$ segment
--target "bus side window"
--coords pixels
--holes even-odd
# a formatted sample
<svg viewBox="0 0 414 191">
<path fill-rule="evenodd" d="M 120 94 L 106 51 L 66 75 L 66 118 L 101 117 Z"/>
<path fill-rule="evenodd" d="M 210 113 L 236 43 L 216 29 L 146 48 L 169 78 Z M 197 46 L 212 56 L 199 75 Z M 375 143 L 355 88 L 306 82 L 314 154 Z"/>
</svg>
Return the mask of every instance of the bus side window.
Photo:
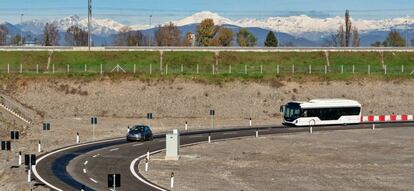
<svg viewBox="0 0 414 191">
<path fill-rule="evenodd" d="M 303 113 L 303 117 L 308 117 L 308 110 L 304 110 Z"/>
</svg>

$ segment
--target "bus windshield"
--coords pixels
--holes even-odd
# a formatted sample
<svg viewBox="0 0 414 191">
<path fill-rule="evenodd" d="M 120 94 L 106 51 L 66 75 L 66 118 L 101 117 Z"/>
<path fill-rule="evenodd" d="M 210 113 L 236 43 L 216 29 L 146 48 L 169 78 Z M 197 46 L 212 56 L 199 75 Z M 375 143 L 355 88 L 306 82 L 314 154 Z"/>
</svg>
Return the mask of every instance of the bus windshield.
<svg viewBox="0 0 414 191">
<path fill-rule="evenodd" d="M 291 122 L 299 118 L 301 113 L 301 109 L 299 104 L 297 103 L 288 103 L 285 107 L 284 116 L 285 120 Z"/>
</svg>

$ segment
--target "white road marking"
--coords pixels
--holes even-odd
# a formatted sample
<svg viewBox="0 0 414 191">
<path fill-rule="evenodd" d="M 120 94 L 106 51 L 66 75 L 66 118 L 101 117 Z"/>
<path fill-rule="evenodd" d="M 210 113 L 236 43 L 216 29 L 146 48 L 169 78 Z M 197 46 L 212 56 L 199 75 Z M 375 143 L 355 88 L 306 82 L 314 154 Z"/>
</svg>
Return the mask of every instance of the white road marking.
<svg viewBox="0 0 414 191">
<path fill-rule="evenodd" d="M 143 144 L 144 143 L 140 143 L 132 145 L 133 147 L 138 146 Z"/>
<path fill-rule="evenodd" d="M 84 165 L 87 165 L 88 163 L 88 161 L 86 161 L 85 160 Z"/>
<path fill-rule="evenodd" d="M 116 151 L 120 149 L 119 148 L 115 148 L 110 150 L 112 153 L 112 151 Z"/>
<path fill-rule="evenodd" d="M 101 155 L 99 154 L 97 154 L 92 157 L 95 158 Z"/>
<path fill-rule="evenodd" d="M 95 183 L 97 183 L 99 182 L 95 180 L 92 178 L 88 178 Z"/>
<path fill-rule="evenodd" d="M 83 172 L 84 173 L 86 174 L 87 171 L 84 167 Z"/>
</svg>

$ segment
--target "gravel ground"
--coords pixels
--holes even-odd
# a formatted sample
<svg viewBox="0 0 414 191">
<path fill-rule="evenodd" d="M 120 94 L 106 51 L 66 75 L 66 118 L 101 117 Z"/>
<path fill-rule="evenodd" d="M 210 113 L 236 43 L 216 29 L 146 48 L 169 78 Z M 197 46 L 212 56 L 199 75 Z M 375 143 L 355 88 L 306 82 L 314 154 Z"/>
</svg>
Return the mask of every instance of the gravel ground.
<svg viewBox="0 0 414 191">
<path fill-rule="evenodd" d="M 218 84 L 206 84 L 180 79 L 172 81 L 141 81 L 132 79 L 114 80 L 103 78 L 99 80 L 81 80 L 42 78 L 29 79 L 24 77 L 10 80 L 0 80 L 0 93 L 5 94 L 19 102 L 23 105 L 39 114 L 35 125 L 25 128 L 7 120 L 10 116 L 0 109 L 0 139 L 4 140 L 9 138 L 11 130 L 20 130 L 23 139 L 15 145 L 17 151 L 36 154 L 38 140 L 46 143 L 45 151 L 73 144 L 76 138 L 76 132 L 80 133 L 82 142 L 92 140 L 92 128 L 89 122 L 91 116 L 98 116 L 98 125 L 96 129 L 96 139 L 124 136 L 128 125 L 148 123 L 144 118 L 148 112 L 153 112 L 155 119 L 149 122 L 155 132 L 166 132 L 176 128 L 183 130 L 185 121 L 188 121 L 190 130 L 210 128 L 208 110 L 213 107 L 216 111 L 216 127 L 248 125 L 248 118 L 253 117 L 253 125 L 280 124 L 279 106 L 290 100 L 308 100 L 314 98 L 347 98 L 359 100 L 364 106 L 364 114 L 412 113 L 414 89 L 414 81 L 366 81 L 344 82 L 295 82 L 291 81 L 247 82 L 234 81 Z M 8 169 L 17 162 L 13 160 L 0 163 L 0 190 L 28 190 L 24 169 Z M 52 123 L 51 131 L 47 135 L 43 135 L 41 131 L 41 125 L 43 121 Z M 5 157 L 5 153 L 1 153 L 1 157 Z"/>
<path fill-rule="evenodd" d="M 307 133 L 284 135 L 272 135 L 256 138 L 247 138 L 181 148 L 180 153 L 182 157 L 179 161 L 167 161 L 163 160 L 165 153 L 156 154 L 150 159 L 150 172 L 144 172 L 144 164 L 140 163 L 140 170 L 146 178 L 169 189 L 169 178 L 172 171 L 175 175 L 175 190 L 185 191 L 190 190 L 412 190 L 414 186 L 414 128 L 396 128 L 394 129 L 359 130 L 349 130 L 329 132 L 319 132 L 312 134 Z"/>
</svg>

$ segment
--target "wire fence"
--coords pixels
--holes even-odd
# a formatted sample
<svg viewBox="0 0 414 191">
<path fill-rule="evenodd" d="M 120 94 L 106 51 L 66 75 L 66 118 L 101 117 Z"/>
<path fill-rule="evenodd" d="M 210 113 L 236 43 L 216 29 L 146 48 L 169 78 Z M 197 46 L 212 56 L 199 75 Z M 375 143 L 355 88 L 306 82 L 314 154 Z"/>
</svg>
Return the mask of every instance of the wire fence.
<svg viewBox="0 0 414 191">
<path fill-rule="evenodd" d="M 102 74 L 119 73 L 145 75 L 161 74 L 182 75 L 262 75 L 295 74 L 369 74 L 381 74 L 385 75 L 389 74 L 414 75 L 414 65 L 368 65 L 364 64 L 346 65 L 333 65 L 329 66 L 325 65 L 306 65 L 302 64 L 298 65 L 276 64 L 278 65 L 260 64 L 195 64 L 191 65 L 183 64 L 167 64 L 163 65 L 157 64 L 121 64 L 117 65 L 113 64 L 106 64 L 60 65 L 51 64 L 48 66 L 32 65 L 28 66 L 23 64 L 17 65 L 12 65 L 8 64 L 0 68 L 0 74 Z"/>
</svg>

